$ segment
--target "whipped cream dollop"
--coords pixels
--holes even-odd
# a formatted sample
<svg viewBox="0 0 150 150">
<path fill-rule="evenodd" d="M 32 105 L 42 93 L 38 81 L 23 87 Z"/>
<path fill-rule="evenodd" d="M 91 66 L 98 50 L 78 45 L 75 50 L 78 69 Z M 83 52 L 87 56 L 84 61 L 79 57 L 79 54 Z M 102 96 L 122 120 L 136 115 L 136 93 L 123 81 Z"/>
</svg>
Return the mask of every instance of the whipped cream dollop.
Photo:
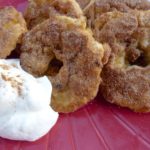
<svg viewBox="0 0 150 150">
<path fill-rule="evenodd" d="M 58 117 L 58 113 L 54 112 L 49 105 L 50 103 L 52 88 L 51 84 L 47 77 L 35 78 L 21 69 L 19 60 L 17 59 L 4 60 L 0 59 L 0 137 L 6 138 L 8 139 L 17 140 L 34 141 L 38 139 L 47 133 L 53 126 L 56 122 Z"/>
</svg>

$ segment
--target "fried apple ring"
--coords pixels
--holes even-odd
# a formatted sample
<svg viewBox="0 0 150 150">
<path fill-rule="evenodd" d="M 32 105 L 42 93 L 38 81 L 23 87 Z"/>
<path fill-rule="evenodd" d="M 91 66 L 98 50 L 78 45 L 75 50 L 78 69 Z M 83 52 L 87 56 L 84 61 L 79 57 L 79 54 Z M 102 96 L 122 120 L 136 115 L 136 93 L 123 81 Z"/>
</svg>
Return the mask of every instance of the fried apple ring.
<svg viewBox="0 0 150 150">
<path fill-rule="evenodd" d="M 10 56 L 11 51 L 15 49 L 17 42 L 18 44 L 21 40 L 22 34 L 26 32 L 27 30 L 25 21 L 23 17 L 15 8 L 11 7 L 2 7 L 4 8 L 0 8 L 0 58 L 6 58 L 9 54 Z"/>
<path fill-rule="evenodd" d="M 133 11 L 129 13 L 113 12 L 104 14 L 100 17 L 101 21 L 99 28 L 100 31 L 98 36 L 101 41 L 105 42 L 107 41 L 110 45 L 112 49 L 112 53 L 108 63 L 103 69 L 101 76 L 103 81 L 100 86 L 100 90 L 105 99 L 110 102 L 116 104 L 120 106 L 129 108 L 136 112 L 150 112 L 150 10 L 146 11 Z"/>
<path fill-rule="evenodd" d="M 85 12 L 89 11 L 93 11 L 93 13 L 100 14 L 107 12 L 111 12 L 115 10 L 117 10 L 123 12 L 127 12 L 132 9 L 144 10 L 148 10 L 150 9 L 150 5 L 149 0 L 76 0 L 84 11 Z"/>
<path fill-rule="evenodd" d="M 56 13 L 68 16 L 75 18 L 78 18 L 83 17 L 83 14 L 81 10 L 79 5 L 78 4 L 75 0 L 29 0 L 29 3 L 25 13 L 25 18 L 27 22 L 28 28 L 30 29 L 36 25 L 47 19 L 51 16 L 51 13 Z"/>
<path fill-rule="evenodd" d="M 60 15 L 56 15 L 56 16 L 49 19 L 38 25 L 25 35 L 23 41 L 21 59 L 21 64 L 24 69 L 30 73 L 34 75 L 47 75 L 52 83 L 53 87 L 52 100 L 52 106 L 55 111 L 61 112 L 65 113 L 74 111 L 83 106 L 93 99 L 96 95 L 98 91 L 100 82 L 101 81 L 100 74 L 103 65 L 102 60 L 104 54 L 104 50 L 102 45 L 94 40 L 92 36 L 91 31 L 87 29 L 85 23 L 78 19 Z M 53 58 L 52 55 L 53 52 Z"/>
<path fill-rule="evenodd" d="M 88 27 L 92 29 L 92 31 L 96 29 L 97 27 L 97 22 L 99 21 L 99 17 L 103 14 L 109 12 L 117 11 L 124 12 L 128 12 L 134 10 L 150 10 L 150 2 L 147 0 L 77 0 L 78 4 L 79 3 L 83 10 L 84 14 L 85 15 L 87 19 L 87 23 Z M 96 22 L 95 24 L 95 20 L 97 20 Z M 97 30 L 96 35 L 98 32 Z M 95 39 L 98 40 L 99 42 L 99 39 Z M 95 37 L 95 34 L 94 35 Z"/>
</svg>

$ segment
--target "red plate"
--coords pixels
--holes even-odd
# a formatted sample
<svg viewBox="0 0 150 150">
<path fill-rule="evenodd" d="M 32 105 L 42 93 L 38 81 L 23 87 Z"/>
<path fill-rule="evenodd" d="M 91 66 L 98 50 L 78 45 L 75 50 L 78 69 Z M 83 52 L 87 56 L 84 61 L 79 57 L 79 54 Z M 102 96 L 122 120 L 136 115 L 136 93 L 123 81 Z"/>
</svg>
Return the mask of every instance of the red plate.
<svg viewBox="0 0 150 150">
<path fill-rule="evenodd" d="M 57 123 L 54 127 L 49 133 L 39 140 L 35 142 L 26 142 L 12 141 L 0 138 L 0 150 L 122 150 L 134 150 L 132 149 L 141 150 L 150 150 L 150 114 L 138 114 L 126 109 L 111 105 L 104 101 L 99 95 L 92 103 L 74 113 L 68 114 L 65 115 L 61 114 Z M 26 0 L 0 0 L 0 6 L 11 5 L 15 6 L 18 10 L 22 11 L 26 5 Z"/>
</svg>

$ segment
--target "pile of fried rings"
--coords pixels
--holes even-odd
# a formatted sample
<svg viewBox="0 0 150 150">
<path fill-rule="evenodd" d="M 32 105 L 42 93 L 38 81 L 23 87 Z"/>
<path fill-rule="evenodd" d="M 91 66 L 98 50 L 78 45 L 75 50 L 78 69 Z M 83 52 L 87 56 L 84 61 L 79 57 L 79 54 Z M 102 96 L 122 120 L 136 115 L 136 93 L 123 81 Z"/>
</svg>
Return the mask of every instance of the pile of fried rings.
<svg viewBox="0 0 150 150">
<path fill-rule="evenodd" d="M 24 17 L 12 7 L 0 8 L 0 20 L 5 20 L 4 22 L 0 21 L 0 28 L 4 38 L 0 40 L 0 57 L 5 58 L 9 56 L 12 51 L 18 53 L 20 58 L 20 62 L 23 69 L 36 77 L 47 76 L 51 82 L 53 87 L 51 107 L 58 112 L 67 113 L 75 111 L 94 99 L 98 92 L 108 101 L 123 107 L 126 107 L 136 112 L 150 112 L 150 27 L 150 2 L 147 0 L 77 0 L 29 0 L 27 8 L 24 13 Z"/>
</svg>

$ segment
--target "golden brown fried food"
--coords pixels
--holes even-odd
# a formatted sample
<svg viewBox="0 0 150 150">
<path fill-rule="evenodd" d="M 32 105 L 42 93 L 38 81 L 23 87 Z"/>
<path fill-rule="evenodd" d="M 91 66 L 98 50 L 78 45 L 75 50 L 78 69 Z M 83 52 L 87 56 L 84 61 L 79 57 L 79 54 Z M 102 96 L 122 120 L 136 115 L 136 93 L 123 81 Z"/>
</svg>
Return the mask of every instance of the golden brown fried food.
<svg viewBox="0 0 150 150">
<path fill-rule="evenodd" d="M 21 14 L 22 13 L 17 12 L 17 11 L 15 8 L 11 7 L 3 7 L 5 8 L 0 8 L 0 58 L 6 58 L 16 46 L 17 43 L 20 42 L 22 34 L 26 32 L 26 24 L 24 19 Z"/>
<path fill-rule="evenodd" d="M 103 14 L 107 12 L 119 11 L 122 12 L 128 12 L 136 9 L 137 10 L 150 10 L 150 2 L 147 0 L 77 0 L 77 1 L 80 5 L 82 8 L 85 15 L 87 19 L 87 23 L 89 28 L 93 29 L 97 28 L 96 25 L 95 20 L 99 20 L 99 17 Z M 97 40 L 99 40 L 98 38 Z"/>
<path fill-rule="evenodd" d="M 107 12 L 111 12 L 115 10 L 117 10 L 122 12 L 126 12 L 132 9 L 144 10 L 148 10 L 150 9 L 150 5 L 149 0 L 76 0 L 84 11 L 91 10 L 91 8 L 93 12 L 93 9 L 95 13 L 102 13 L 100 14 Z"/>
<path fill-rule="evenodd" d="M 52 104 L 51 104 L 55 111 L 67 113 L 67 112 L 71 112 L 76 110 L 84 105 L 95 97 L 97 93 L 101 79 L 100 78 L 100 74 L 102 66 L 102 59 L 104 54 L 104 50 L 102 45 L 95 41 L 90 31 L 85 27 L 85 23 L 78 19 L 73 18 L 65 16 L 58 15 L 51 18 L 38 25 L 25 35 L 23 41 L 21 59 L 21 64 L 24 69 L 30 73 L 34 75 L 47 75 L 52 83 L 53 87 L 52 100 Z"/>
<path fill-rule="evenodd" d="M 99 31 L 98 38 L 103 42 L 107 41 L 110 45 L 112 49 L 112 53 L 108 63 L 103 69 L 102 74 L 102 83 L 100 87 L 100 90 L 106 100 L 112 103 L 114 103 L 123 107 L 127 107 L 137 112 L 150 112 L 150 10 L 146 11 L 133 11 L 129 13 L 113 12 L 103 14 L 100 18 L 101 22 L 99 20 Z"/>
<path fill-rule="evenodd" d="M 47 19 L 51 16 L 51 14 L 55 13 L 55 14 L 57 13 L 68 16 L 75 18 L 78 18 L 83 17 L 83 14 L 81 10 L 79 5 L 78 4 L 75 0 L 29 0 L 29 3 L 27 9 L 25 13 L 25 16 L 28 26 L 30 29 L 36 25 Z"/>
</svg>

